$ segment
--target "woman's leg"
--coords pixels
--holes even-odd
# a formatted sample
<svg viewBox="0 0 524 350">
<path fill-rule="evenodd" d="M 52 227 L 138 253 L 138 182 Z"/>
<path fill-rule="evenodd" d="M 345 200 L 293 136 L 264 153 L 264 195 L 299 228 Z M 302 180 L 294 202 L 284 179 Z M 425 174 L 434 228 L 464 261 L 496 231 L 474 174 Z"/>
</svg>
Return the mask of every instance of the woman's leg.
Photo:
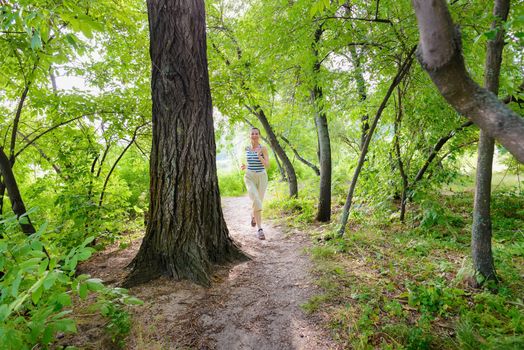
<svg viewBox="0 0 524 350">
<path fill-rule="evenodd" d="M 260 229 L 259 220 L 260 222 L 260 212 L 262 208 L 262 202 L 259 196 L 258 181 L 256 173 L 247 171 L 245 175 L 244 179 L 249 196 L 252 202 L 252 214 L 255 218 L 255 220 Z"/>
<path fill-rule="evenodd" d="M 259 230 L 262 226 L 262 220 L 261 216 L 262 210 L 262 202 L 264 198 L 268 183 L 267 173 L 266 172 L 262 172 L 257 174 L 258 178 L 258 182 L 257 187 L 258 197 L 260 200 L 260 209 L 257 211 L 255 211 L 255 219 Z"/>
</svg>

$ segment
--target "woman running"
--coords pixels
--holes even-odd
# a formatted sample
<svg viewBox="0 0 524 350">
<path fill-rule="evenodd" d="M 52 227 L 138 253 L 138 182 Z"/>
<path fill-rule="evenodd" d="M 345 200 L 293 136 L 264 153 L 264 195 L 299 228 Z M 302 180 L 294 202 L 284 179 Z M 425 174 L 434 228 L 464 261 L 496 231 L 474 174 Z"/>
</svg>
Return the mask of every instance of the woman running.
<svg viewBox="0 0 524 350">
<path fill-rule="evenodd" d="M 246 154 L 247 166 L 244 164 L 241 165 L 241 169 L 246 171 L 244 178 L 245 184 L 250 198 L 252 202 L 251 225 L 253 227 L 258 226 L 257 238 L 264 240 L 265 238 L 262 226 L 261 214 L 262 208 L 262 203 L 268 183 L 268 178 L 266 169 L 269 165 L 268 149 L 259 143 L 260 135 L 260 129 L 253 127 L 250 131 L 250 146 L 246 147 Z"/>
</svg>

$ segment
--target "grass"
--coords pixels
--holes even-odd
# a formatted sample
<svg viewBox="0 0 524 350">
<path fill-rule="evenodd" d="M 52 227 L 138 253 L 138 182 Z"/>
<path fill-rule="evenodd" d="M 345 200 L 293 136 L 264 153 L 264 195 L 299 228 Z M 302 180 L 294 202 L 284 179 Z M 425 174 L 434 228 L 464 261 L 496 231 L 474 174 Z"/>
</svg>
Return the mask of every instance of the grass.
<svg viewBox="0 0 524 350">
<path fill-rule="evenodd" d="M 289 215 L 287 221 L 313 233 L 315 244 L 310 253 L 315 263 L 318 282 L 324 293 L 312 297 L 303 307 L 306 312 L 327 314 L 329 326 L 334 336 L 345 348 L 366 349 L 520 349 L 524 348 L 524 247 L 524 198 L 512 192 L 499 192 L 494 195 L 492 204 L 493 236 L 493 249 L 496 268 L 501 281 L 495 291 L 486 289 L 473 289 L 467 281 L 471 276 L 470 243 L 472 191 L 466 191 L 426 199 L 411 213 L 410 222 L 404 225 L 395 220 L 386 220 L 381 215 L 352 215 L 351 228 L 342 239 L 333 234 L 337 222 L 327 226 L 311 224 L 314 204 L 309 201 L 290 200 L 272 203 L 273 215 Z"/>
<path fill-rule="evenodd" d="M 219 187 L 221 196 L 226 197 L 230 197 L 243 195 L 246 191 L 243 179 L 243 173 L 239 171 L 234 171 L 230 172 L 219 172 L 218 177 Z"/>
</svg>

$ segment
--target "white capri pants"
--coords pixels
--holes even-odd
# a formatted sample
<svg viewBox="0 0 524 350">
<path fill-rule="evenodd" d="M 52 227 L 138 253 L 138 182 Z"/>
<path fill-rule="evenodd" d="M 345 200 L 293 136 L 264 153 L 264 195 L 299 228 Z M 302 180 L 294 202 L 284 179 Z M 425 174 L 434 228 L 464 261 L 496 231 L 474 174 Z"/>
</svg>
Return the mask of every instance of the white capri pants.
<svg viewBox="0 0 524 350">
<path fill-rule="evenodd" d="M 252 207 L 254 211 L 262 211 L 262 203 L 268 183 L 268 177 L 266 171 L 256 172 L 251 170 L 247 170 L 244 176 L 244 180 L 249 196 L 252 201 Z"/>
</svg>

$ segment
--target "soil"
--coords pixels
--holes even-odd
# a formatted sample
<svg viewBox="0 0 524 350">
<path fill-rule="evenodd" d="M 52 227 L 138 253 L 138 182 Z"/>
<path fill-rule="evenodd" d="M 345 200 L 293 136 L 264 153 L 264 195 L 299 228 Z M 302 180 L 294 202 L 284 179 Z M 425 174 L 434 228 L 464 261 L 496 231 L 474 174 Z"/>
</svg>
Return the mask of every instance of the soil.
<svg viewBox="0 0 524 350">
<path fill-rule="evenodd" d="M 325 323 L 320 314 L 307 315 L 300 306 L 320 292 L 315 285 L 311 271 L 312 265 L 305 251 L 311 241 L 304 232 L 286 232 L 276 223 L 264 222 L 265 240 L 260 240 L 255 237 L 256 230 L 250 226 L 249 208 L 250 204 L 247 196 L 222 199 L 224 213 L 231 236 L 251 258 L 248 262 L 218 268 L 213 278 L 212 288 L 205 288 L 186 281 L 175 281 L 164 277 L 131 289 L 129 293 L 145 301 L 144 305 L 130 308 L 132 327 L 124 348 L 131 349 L 303 349 L 338 349 L 336 343 L 331 339 L 328 331 L 320 326 Z M 113 285 L 118 285 L 127 273 L 126 267 L 138 250 L 141 240 L 134 241 L 124 251 L 115 246 L 99 253 L 80 267 L 82 273 L 88 273 Z M 97 350 L 114 347 L 103 332 L 103 321 L 99 316 L 79 322 L 79 334 L 66 340 L 67 345 L 75 345 L 85 349 L 91 348 Z"/>
</svg>

